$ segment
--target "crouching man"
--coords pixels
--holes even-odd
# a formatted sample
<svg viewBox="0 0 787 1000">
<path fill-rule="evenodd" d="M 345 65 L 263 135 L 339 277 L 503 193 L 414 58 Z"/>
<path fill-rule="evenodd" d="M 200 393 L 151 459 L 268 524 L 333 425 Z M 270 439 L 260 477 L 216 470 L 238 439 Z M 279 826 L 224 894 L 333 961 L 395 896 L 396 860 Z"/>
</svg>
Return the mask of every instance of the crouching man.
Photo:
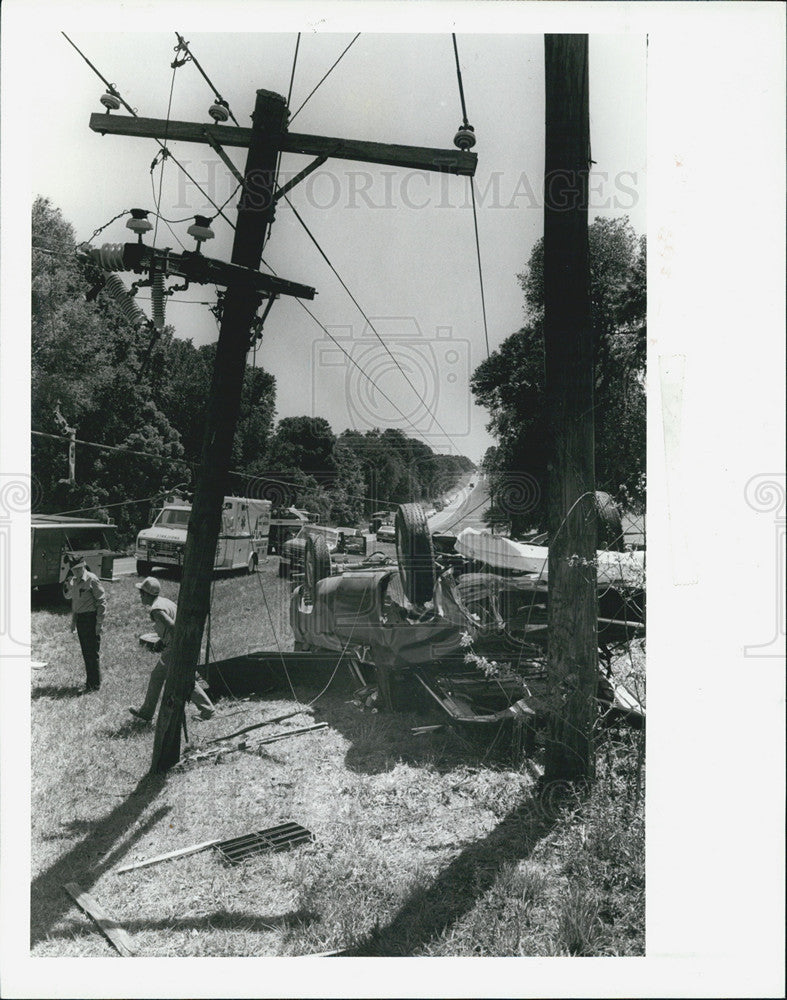
<svg viewBox="0 0 787 1000">
<path fill-rule="evenodd" d="M 175 603 L 161 595 L 161 586 L 159 580 L 153 577 L 148 577 L 141 583 L 136 584 L 142 604 L 150 609 L 149 614 L 159 639 L 155 649 L 161 654 L 151 674 L 144 702 L 139 709 L 132 708 L 128 709 L 134 717 L 149 723 L 154 716 L 171 661 L 171 647 L 174 631 L 177 608 Z M 208 719 L 214 715 L 215 707 L 201 686 L 196 681 L 190 699 L 199 711 L 201 718 Z"/>
</svg>

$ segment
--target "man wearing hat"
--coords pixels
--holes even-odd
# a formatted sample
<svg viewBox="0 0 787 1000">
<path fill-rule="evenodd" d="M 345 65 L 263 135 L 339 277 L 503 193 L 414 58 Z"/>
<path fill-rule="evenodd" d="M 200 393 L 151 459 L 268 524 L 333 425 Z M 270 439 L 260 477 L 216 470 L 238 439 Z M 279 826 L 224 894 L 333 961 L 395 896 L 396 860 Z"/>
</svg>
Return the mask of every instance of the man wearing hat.
<svg viewBox="0 0 787 1000">
<path fill-rule="evenodd" d="M 98 577 L 88 570 L 83 556 L 76 555 L 69 558 L 70 572 L 66 579 L 66 594 L 71 600 L 72 608 L 71 631 L 77 633 L 86 668 L 86 692 L 99 690 L 101 682 L 100 663 L 100 638 L 106 611 L 106 593 Z"/>
<path fill-rule="evenodd" d="M 161 654 L 151 674 L 144 702 L 139 709 L 132 708 L 128 709 L 135 717 L 146 722 L 152 721 L 171 661 L 171 644 L 173 639 L 177 608 L 175 603 L 161 595 L 161 586 L 159 580 L 154 577 L 148 577 L 141 583 L 136 584 L 143 605 L 150 608 L 150 616 L 159 639 L 155 649 Z M 196 681 L 191 696 L 191 701 L 199 710 L 201 719 L 210 719 L 213 715 L 216 709 L 202 688 Z"/>
</svg>

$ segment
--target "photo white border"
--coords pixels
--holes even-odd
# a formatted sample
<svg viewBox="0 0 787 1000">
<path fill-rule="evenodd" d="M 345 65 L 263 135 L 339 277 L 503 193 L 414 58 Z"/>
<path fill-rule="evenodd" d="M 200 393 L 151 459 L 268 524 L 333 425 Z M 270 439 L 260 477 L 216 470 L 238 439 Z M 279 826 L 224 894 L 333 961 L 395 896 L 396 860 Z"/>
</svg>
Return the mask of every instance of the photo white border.
<svg viewBox="0 0 787 1000">
<path fill-rule="evenodd" d="M 359 959 L 316 964 L 308 959 L 135 959 L 131 967 L 110 959 L 29 959 L 29 780 L 19 747 L 29 745 L 29 679 L 24 660 L 0 659 L 2 782 L 1 812 L 0 983 L 6 997 L 282 996 L 523 996 L 774 996 L 783 994 L 784 660 L 744 658 L 742 648 L 767 638 L 767 606 L 772 608 L 778 560 L 771 517 L 746 506 L 743 489 L 751 476 L 784 468 L 784 7 L 773 3 L 371 3 L 41 3 L 6 0 L 2 9 L 2 258 L 0 444 L 3 472 L 29 472 L 29 438 L 21 432 L 29 415 L 29 231 L 31 130 L 46 125 L 25 118 L 25 95 L 37 27 L 63 27 L 78 38 L 97 30 L 228 30 L 243 23 L 245 31 L 418 31 L 648 33 L 649 398 L 648 523 L 649 544 L 647 957 L 642 959 Z M 665 360 L 684 371 L 679 455 L 665 456 L 659 374 Z M 0 585 L 27 599 L 28 561 L 24 559 Z"/>
</svg>

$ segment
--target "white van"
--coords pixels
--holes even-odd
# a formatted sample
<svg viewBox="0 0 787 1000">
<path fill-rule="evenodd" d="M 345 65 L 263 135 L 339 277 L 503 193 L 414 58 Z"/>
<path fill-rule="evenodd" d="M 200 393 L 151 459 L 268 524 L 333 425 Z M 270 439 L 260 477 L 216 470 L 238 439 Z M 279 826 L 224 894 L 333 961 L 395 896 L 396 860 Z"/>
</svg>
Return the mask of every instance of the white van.
<svg viewBox="0 0 787 1000">
<path fill-rule="evenodd" d="M 238 497 L 224 497 L 221 526 L 217 546 L 214 568 L 225 570 L 246 568 L 250 573 L 256 571 L 260 561 L 267 558 L 271 515 L 271 501 Z M 182 567 L 191 504 L 178 501 L 164 504 L 151 527 L 143 530 L 137 536 L 135 551 L 137 573 L 142 576 L 150 575 L 154 567 Z"/>
</svg>

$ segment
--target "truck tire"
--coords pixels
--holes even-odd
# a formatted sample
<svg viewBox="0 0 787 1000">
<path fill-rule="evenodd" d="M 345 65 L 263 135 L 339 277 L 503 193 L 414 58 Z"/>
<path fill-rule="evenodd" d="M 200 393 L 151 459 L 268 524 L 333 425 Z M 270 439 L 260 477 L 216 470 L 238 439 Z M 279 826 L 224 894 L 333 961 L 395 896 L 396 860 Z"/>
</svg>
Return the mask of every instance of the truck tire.
<svg viewBox="0 0 787 1000">
<path fill-rule="evenodd" d="M 620 512 L 612 497 L 607 493 L 597 490 L 595 494 L 597 515 L 597 546 L 599 550 L 621 551 L 625 550 L 622 522 Z"/>
<path fill-rule="evenodd" d="M 417 504 L 403 504 L 398 507 L 395 518 L 395 541 L 398 561 L 404 591 L 409 601 L 415 604 L 422 604 L 432 600 L 435 586 L 435 555 L 426 517 L 422 507 Z"/>
<path fill-rule="evenodd" d="M 152 564 L 146 561 L 136 560 L 136 572 L 138 576 L 146 577 L 151 575 L 152 568 Z"/>
<path fill-rule="evenodd" d="M 248 565 L 248 573 L 251 574 L 256 573 L 258 566 L 258 558 L 257 553 L 252 553 L 249 558 Z"/>
<path fill-rule="evenodd" d="M 318 535 L 307 538 L 304 561 L 303 601 L 308 604 L 313 604 L 316 597 L 317 585 L 320 580 L 331 576 L 331 557 L 324 537 Z"/>
</svg>

